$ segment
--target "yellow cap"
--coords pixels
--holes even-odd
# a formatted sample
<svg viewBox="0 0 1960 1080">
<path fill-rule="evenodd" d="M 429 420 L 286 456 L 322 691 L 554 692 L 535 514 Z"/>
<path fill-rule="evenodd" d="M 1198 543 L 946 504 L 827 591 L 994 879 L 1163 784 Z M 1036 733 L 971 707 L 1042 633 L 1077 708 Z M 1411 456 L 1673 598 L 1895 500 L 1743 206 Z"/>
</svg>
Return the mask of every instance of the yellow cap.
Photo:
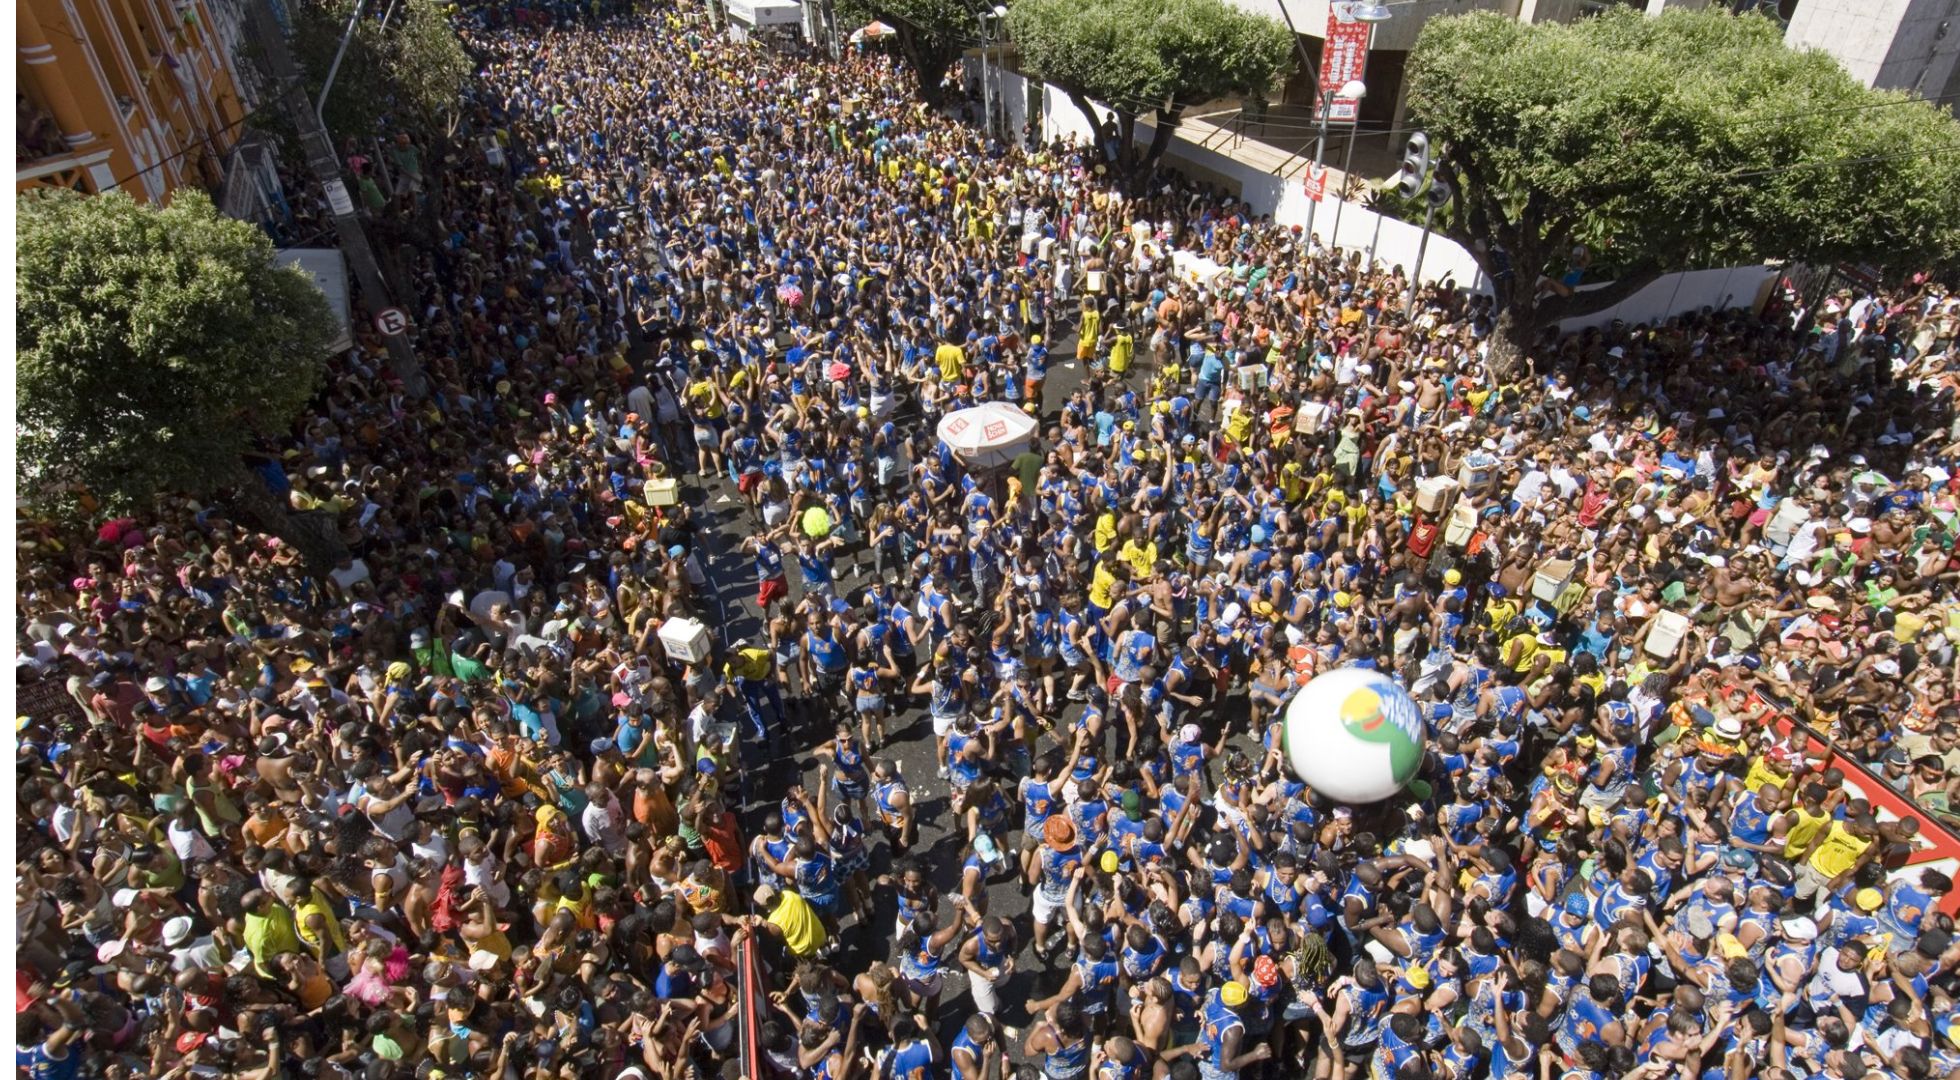
<svg viewBox="0 0 1960 1080">
<path fill-rule="evenodd" d="M 1431 983 L 1431 978 L 1429 973 L 1424 967 L 1412 965 L 1404 971 L 1403 978 L 1413 987 L 1419 990 L 1427 988 Z"/>
<path fill-rule="evenodd" d="M 1228 1007 L 1235 1008 L 1241 1006 L 1246 1002 L 1248 994 L 1244 985 L 1236 981 L 1226 982 L 1221 988 L 1220 995 L 1221 1002 Z"/>
<path fill-rule="evenodd" d="M 1454 586 L 1460 583 L 1462 579 L 1462 573 L 1458 570 L 1453 568 L 1446 571 L 1444 575 L 1444 581 L 1446 585 Z"/>
<path fill-rule="evenodd" d="M 1342 609 L 1346 609 L 1352 605 L 1353 599 L 1352 595 L 1345 591 L 1337 591 L 1333 597 L 1336 607 Z"/>
<path fill-rule="evenodd" d="M 1716 944 L 1722 956 L 1727 959 L 1733 959 L 1747 955 L 1747 949 L 1733 933 L 1723 933 L 1717 937 Z"/>
<path fill-rule="evenodd" d="M 386 676 L 389 681 L 398 681 L 405 680 L 412 673 L 409 663 L 397 661 L 389 665 L 386 671 Z"/>
<path fill-rule="evenodd" d="M 1854 894 L 1853 901 L 1861 909 L 1867 911 L 1873 911 L 1880 907 L 1884 901 L 1883 894 L 1876 888 L 1864 888 L 1859 890 Z"/>
<path fill-rule="evenodd" d="M 1106 873 L 1116 873 L 1120 866 L 1120 858 L 1115 850 L 1105 850 L 1100 857 L 1099 864 L 1102 871 Z"/>
</svg>

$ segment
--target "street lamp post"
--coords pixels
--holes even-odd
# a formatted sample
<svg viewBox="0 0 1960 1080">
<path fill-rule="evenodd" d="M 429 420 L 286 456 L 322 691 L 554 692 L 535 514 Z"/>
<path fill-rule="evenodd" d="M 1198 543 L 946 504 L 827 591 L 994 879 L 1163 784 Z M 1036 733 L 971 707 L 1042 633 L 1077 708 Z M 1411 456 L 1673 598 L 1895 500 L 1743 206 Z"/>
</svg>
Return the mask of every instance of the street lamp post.
<svg viewBox="0 0 1960 1080">
<path fill-rule="evenodd" d="M 269 0 L 248 0 L 246 25 L 262 52 L 278 89 L 278 96 L 297 132 L 308 166 L 327 197 L 344 257 L 356 276 L 362 295 L 375 315 L 394 308 L 394 303 L 361 219 L 343 179 L 339 157 L 321 118 L 325 94 L 319 108 L 307 100 L 299 68 Z M 427 392 L 427 379 L 420 362 L 402 332 L 382 332 L 391 367 L 410 399 L 420 399 Z M 342 41 L 343 48 L 353 33 L 354 25 L 351 21 Z"/>
<path fill-rule="evenodd" d="M 1338 230 L 1345 204 L 1345 190 L 1347 179 L 1351 174 L 1352 156 L 1357 135 L 1358 121 L 1357 125 L 1350 128 L 1343 160 L 1342 179 L 1342 191 L 1337 193 L 1336 215 L 1330 232 L 1329 246 L 1333 248 L 1338 242 Z"/>
<path fill-rule="evenodd" d="M 1314 64 L 1283 0 L 1275 0 L 1292 35 L 1304 67 L 1313 77 L 1320 117 L 1317 130 L 1314 157 L 1309 169 L 1318 171 L 1322 166 L 1331 111 L 1330 96 L 1322 85 L 1320 67 Z M 1380 0 L 1332 0 L 1329 8 L 1331 22 L 1383 23 L 1392 17 L 1392 11 Z M 1342 86 L 1334 96 L 1357 98 L 1366 94 L 1365 87 L 1357 78 Z M 1314 218 L 1319 200 L 1310 200 L 1305 228 L 1309 250 L 1312 242 Z"/>
<path fill-rule="evenodd" d="M 1322 170 L 1331 113 L 1331 102 L 1328 95 L 1322 94 L 1320 98 L 1320 117 L 1316 138 L 1314 158 L 1310 167 L 1310 174 Z M 1366 95 L 1366 86 L 1358 80 L 1352 80 L 1342 86 L 1336 96 L 1358 99 Z M 1305 228 L 1309 249 L 1312 243 L 1314 219 L 1319 200 L 1310 200 L 1308 204 L 1308 216 Z"/>
<path fill-rule="evenodd" d="M 996 93 L 995 77 L 998 73 L 998 58 L 989 58 L 998 39 L 999 25 L 1008 13 L 1004 5 L 996 4 L 989 8 L 984 8 L 977 12 L 977 20 L 981 35 L 981 73 L 986 130 L 990 138 L 996 135 L 994 100 Z M 1001 107 L 1005 109 L 1004 98 Z"/>
</svg>

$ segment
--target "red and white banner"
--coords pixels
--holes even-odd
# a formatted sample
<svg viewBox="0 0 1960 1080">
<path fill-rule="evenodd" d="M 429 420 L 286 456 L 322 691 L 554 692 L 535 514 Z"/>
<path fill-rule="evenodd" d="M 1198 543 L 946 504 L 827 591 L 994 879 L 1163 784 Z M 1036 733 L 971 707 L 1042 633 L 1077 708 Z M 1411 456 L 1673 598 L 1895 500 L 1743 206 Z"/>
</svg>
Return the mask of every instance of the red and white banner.
<svg viewBox="0 0 1960 1080">
<path fill-rule="evenodd" d="M 1866 799 L 1880 821 L 1894 821 L 1909 817 L 1917 819 L 1920 827 L 1913 850 L 1901 858 L 1885 862 L 1888 879 L 1916 882 L 1926 869 L 1936 869 L 1952 877 L 1960 878 L 1960 838 L 1923 808 L 1916 806 L 1858 762 L 1827 748 L 1828 757 L 1822 760 L 1810 758 L 1817 770 L 1836 768 L 1845 776 L 1844 788 L 1851 797 Z M 1950 915 L 1960 915 L 1960 890 L 1953 890 L 1942 899 L 1938 908 Z M 1791 717 L 1779 710 L 1772 715 L 1773 728 L 1787 737 L 1794 726 Z M 1744 707 L 1776 709 L 1776 704 L 1753 692 Z"/>
<path fill-rule="evenodd" d="M 1326 193 L 1327 175 L 1327 167 L 1310 165 L 1302 180 L 1303 189 L 1307 198 L 1314 202 L 1320 202 Z"/>
<path fill-rule="evenodd" d="M 1356 20 L 1342 20 L 1336 12 L 1338 5 L 1330 3 L 1325 38 L 1321 57 L 1318 102 L 1320 106 L 1329 110 L 1327 118 L 1330 123 L 1354 123 L 1358 118 L 1359 99 L 1334 96 L 1348 81 L 1363 81 L 1373 24 Z"/>
</svg>

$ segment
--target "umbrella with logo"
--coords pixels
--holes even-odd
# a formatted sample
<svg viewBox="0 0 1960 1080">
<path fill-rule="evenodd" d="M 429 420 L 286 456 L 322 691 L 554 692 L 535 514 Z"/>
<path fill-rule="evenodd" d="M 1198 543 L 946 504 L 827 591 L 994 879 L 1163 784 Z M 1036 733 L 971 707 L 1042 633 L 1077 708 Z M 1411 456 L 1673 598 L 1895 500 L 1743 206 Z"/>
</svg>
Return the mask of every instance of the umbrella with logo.
<svg viewBox="0 0 1960 1080">
<path fill-rule="evenodd" d="M 1038 426 L 1035 418 L 1012 406 L 998 402 L 990 402 L 946 414 L 938 424 L 937 436 L 967 468 L 985 468 L 1006 465 L 1026 449 Z"/>
</svg>

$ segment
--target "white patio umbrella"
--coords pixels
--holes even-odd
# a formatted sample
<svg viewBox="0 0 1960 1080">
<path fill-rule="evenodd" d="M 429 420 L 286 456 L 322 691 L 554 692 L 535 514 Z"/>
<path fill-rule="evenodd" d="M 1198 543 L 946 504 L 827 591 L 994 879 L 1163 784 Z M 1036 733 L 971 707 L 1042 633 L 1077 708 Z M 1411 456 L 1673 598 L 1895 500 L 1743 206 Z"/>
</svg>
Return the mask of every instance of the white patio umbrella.
<svg viewBox="0 0 1960 1080">
<path fill-rule="evenodd" d="M 940 420 L 937 430 L 940 439 L 968 468 L 984 468 L 1008 464 L 1026 449 L 1038 426 L 1036 419 L 1019 409 L 1001 402 L 990 402 L 949 413 Z"/>
</svg>

